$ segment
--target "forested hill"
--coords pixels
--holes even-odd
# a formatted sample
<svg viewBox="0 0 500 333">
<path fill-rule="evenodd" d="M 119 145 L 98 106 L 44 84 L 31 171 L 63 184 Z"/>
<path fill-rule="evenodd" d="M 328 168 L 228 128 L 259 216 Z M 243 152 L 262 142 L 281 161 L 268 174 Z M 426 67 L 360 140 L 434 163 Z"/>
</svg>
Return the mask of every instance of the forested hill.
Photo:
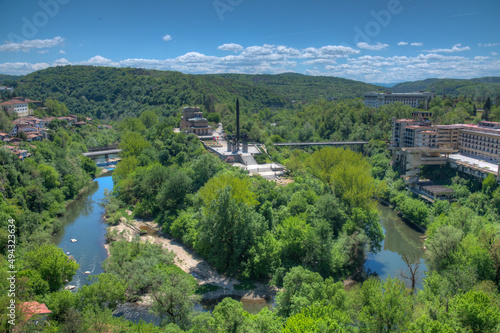
<svg viewBox="0 0 500 333">
<path fill-rule="evenodd" d="M 261 75 L 233 74 L 214 74 L 215 77 L 227 78 L 239 82 L 249 84 L 253 86 L 266 88 L 283 95 L 292 100 L 304 102 L 308 102 L 319 99 L 335 99 L 363 97 L 365 92 L 385 90 L 385 88 L 378 86 L 358 81 L 335 77 L 317 76 L 311 76 L 295 73 L 282 73 L 284 74 L 272 75 L 265 74 Z"/>
<path fill-rule="evenodd" d="M 163 111 L 176 110 L 181 106 L 190 105 L 204 105 L 207 110 L 214 111 L 217 105 L 223 104 L 232 105 L 238 96 L 243 107 L 250 111 L 257 111 L 265 107 L 280 108 L 290 105 L 290 101 L 284 96 L 270 90 L 231 80 L 213 76 L 183 74 L 179 72 L 150 70 L 130 68 L 121 68 L 82 66 L 66 66 L 46 69 L 29 74 L 22 78 L 24 84 L 20 85 L 16 91 L 17 95 L 24 96 L 42 101 L 48 98 L 55 99 L 65 103 L 71 112 L 95 116 L 99 118 L 108 118 L 115 119 L 121 116 L 129 116 L 138 115 L 147 109 L 159 109 Z"/>
<path fill-rule="evenodd" d="M 379 87 L 356 81 L 331 77 L 316 77 L 297 74 L 259 75 L 226 74 L 216 75 L 193 75 L 177 72 L 127 68 L 119 68 L 84 66 L 66 66 L 49 68 L 29 74 L 21 78 L 24 83 L 19 85 L 16 91 L 17 95 L 39 100 L 56 99 L 66 104 L 71 112 L 84 114 L 98 117 L 115 119 L 121 116 L 137 115 L 148 109 L 175 110 L 184 105 L 202 105 L 212 113 L 218 106 L 231 108 L 238 96 L 244 109 L 251 112 L 256 112 L 265 108 L 284 108 L 291 107 L 293 101 L 307 102 L 318 99 L 349 98 L 362 97 L 366 91 L 381 90 Z"/>
<path fill-rule="evenodd" d="M 471 97 L 479 97 L 488 96 L 493 97 L 500 94 L 500 77 L 486 77 L 467 80 L 461 79 L 428 79 L 420 81 L 399 83 L 390 89 L 395 93 L 419 91 L 434 91 L 436 94 L 441 95 L 445 94 L 454 96 L 463 95 Z"/>
<path fill-rule="evenodd" d="M 22 76 L 17 76 L 4 74 L 0 74 L 0 85 L 3 85 L 5 81 L 6 82 L 11 83 L 9 82 L 14 82 L 20 78 Z"/>
</svg>

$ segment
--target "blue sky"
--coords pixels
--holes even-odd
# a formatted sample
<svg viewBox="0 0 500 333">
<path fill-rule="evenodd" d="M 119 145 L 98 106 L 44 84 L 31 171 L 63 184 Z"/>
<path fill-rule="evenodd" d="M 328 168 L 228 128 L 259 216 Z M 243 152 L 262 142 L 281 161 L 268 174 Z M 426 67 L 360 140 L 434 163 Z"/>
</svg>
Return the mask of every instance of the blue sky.
<svg viewBox="0 0 500 333">
<path fill-rule="evenodd" d="M 51 66 L 75 64 L 149 68 L 199 74 L 212 73 L 271 73 L 294 72 L 312 75 L 335 76 L 369 82 L 393 82 L 412 81 L 429 78 L 468 78 L 500 75 L 500 0 L 455 1 L 403 0 L 370 1 L 366 0 L 337 1 L 271 0 L 99 0 L 26 0 L 20 1 L 0 0 L 0 73 L 21 75 Z"/>
</svg>

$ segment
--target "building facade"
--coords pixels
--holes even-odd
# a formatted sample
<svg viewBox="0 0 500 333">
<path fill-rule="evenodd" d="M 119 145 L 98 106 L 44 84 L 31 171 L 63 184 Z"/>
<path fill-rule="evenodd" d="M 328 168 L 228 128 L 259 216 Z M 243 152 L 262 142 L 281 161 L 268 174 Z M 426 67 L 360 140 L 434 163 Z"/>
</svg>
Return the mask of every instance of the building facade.
<svg viewBox="0 0 500 333">
<path fill-rule="evenodd" d="M 180 126 L 181 130 L 187 131 L 190 133 L 200 136 L 208 136 L 212 135 L 212 127 L 208 125 L 208 122 L 206 118 L 203 118 L 203 114 L 198 107 L 183 107 L 183 115 L 181 118 L 181 122 Z"/>
<path fill-rule="evenodd" d="M 21 117 L 25 117 L 29 116 L 33 114 L 33 110 L 29 109 L 28 103 L 32 103 L 37 107 L 42 105 L 41 102 L 21 97 L 17 97 L 5 102 L 0 103 L 0 107 L 6 111 L 7 111 L 10 116 Z"/>
<path fill-rule="evenodd" d="M 414 108 L 419 107 L 428 110 L 430 101 L 434 98 L 434 93 L 428 92 L 397 93 L 385 93 L 369 92 L 364 95 L 364 100 L 365 106 L 377 108 L 383 105 L 392 104 L 398 102 L 408 105 Z"/>
</svg>

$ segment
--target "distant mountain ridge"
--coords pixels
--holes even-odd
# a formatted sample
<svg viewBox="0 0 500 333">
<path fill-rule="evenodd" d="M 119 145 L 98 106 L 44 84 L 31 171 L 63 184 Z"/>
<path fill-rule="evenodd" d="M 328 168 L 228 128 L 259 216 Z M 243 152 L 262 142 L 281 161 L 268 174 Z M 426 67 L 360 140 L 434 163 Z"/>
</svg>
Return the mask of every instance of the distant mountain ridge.
<svg viewBox="0 0 500 333">
<path fill-rule="evenodd" d="M 484 78 L 462 79 L 437 79 L 433 78 L 414 82 L 406 82 L 398 84 L 391 88 L 392 92 L 397 93 L 401 93 L 417 91 L 432 91 L 439 95 L 443 95 L 443 94 L 456 96 L 460 95 L 471 96 L 488 96 L 493 97 L 500 94 L 500 77 L 482 77 Z"/>
</svg>

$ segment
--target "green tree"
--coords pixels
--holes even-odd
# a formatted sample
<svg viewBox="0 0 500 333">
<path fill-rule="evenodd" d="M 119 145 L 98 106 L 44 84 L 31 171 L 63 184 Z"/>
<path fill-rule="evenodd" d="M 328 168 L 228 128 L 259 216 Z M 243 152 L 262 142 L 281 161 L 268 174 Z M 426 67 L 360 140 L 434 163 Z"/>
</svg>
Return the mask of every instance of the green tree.
<svg viewBox="0 0 500 333">
<path fill-rule="evenodd" d="M 86 172 L 94 179 L 97 171 L 97 166 L 95 162 L 91 159 L 85 156 L 81 156 L 82 169 Z"/>
<path fill-rule="evenodd" d="M 359 327 L 361 332 L 390 332 L 405 331 L 410 321 L 411 315 L 412 299 L 408 297 L 408 293 L 403 282 L 396 278 L 392 279 L 390 277 L 383 283 L 374 279 L 369 279 L 362 284 L 359 297 L 361 308 L 358 318 L 359 322 Z"/>
<path fill-rule="evenodd" d="M 48 165 L 40 164 L 38 167 L 42 177 L 43 177 L 43 185 L 48 189 L 54 188 L 59 186 L 60 184 L 58 180 L 59 176 L 59 175 L 56 170 L 52 167 Z"/>
<path fill-rule="evenodd" d="M 217 191 L 215 199 L 211 203 L 210 207 L 205 211 L 205 215 L 202 219 L 199 226 L 199 237 L 198 241 L 195 245 L 195 249 L 207 258 L 218 270 L 232 274 L 237 274 L 249 258 L 249 250 L 255 243 L 258 236 L 262 235 L 265 225 L 263 217 L 255 212 L 245 204 L 239 201 L 231 195 L 232 189 L 230 186 Z"/>
<path fill-rule="evenodd" d="M 122 153 L 124 157 L 132 156 L 136 157 L 139 156 L 144 149 L 150 146 L 149 142 L 144 139 L 139 133 L 135 132 L 126 132 L 122 137 L 120 144 L 120 148 L 122 149 Z"/>
<path fill-rule="evenodd" d="M 126 282 L 113 274 L 103 273 L 102 274 L 89 276 L 87 283 L 83 285 L 76 295 L 77 296 L 80 308 L 84 308 L 87 306 L 98 307 L 102 310 L 106 307 L 114 311 L 118 305 L 126 301 L 125 291 L 127 287 Z"/>
<path fill-rule="evenodd" d="M 309 306 L 321 301 L 325 297 L 324 290 L 323 278 L 317 273 L 307 270 L 300 266 L 298 266 L 291 269 L 285 276 L 283 286 L 283 290 L 278 293 L 276 297 L 276 311 L 278 315 L 288 317 L 300 312 L 302 308 Z"/>
<path fill-rule="evenodd" d="M 162 324 L 174 323 L 184 329 L 189 327 L 193 314 L 193 305 L 199 301 L 199 296 L 194 295 L 197 285 L 196 280 L 190 275 L 185 273 L 177 267 L 173 266 L 168 267 L 158 266 L 150 272 L 152 279 L 151 293 L 154 300 L 152 308 L 153 313 L 159 316 L 163 320 Z"/>
<path fill-rule="evenodd" d="M 63 250 L 54 245 L 44 245 L 26 253 L 25 258 L 26 268 L 36 270 L 40 273 L 41 277 L 48 282 L 50 291 L 56 291 L 63 286 L 66 280 L 71 281 L 79 266 L 76 262 L 68 258 L 68 256 L 64 254 Z"/>
<path fill-rule="evenodd" d="M 491 301 L 489 297 L 482 292 L 474 291 L 470 291 L 465 294 L 457 296 L 450 302 L 450 311 L 455 314 L 457 320 L 462 323 L 463 326 L 475 333 L 478 332 L 497 332 L 498 327 L 500 324 L 500 311 L 497 305 Z"/>
<path fill-rule="evenodd" d="M 145 128 L 149 129 L 156 125 L 158 122 L 158 117 L 156 113 L 153 111 L 149 110 L 144 112 L 143 112 L 140 117 L 139 117 L 143 124 L 144 124 Z"/>
</svg>

